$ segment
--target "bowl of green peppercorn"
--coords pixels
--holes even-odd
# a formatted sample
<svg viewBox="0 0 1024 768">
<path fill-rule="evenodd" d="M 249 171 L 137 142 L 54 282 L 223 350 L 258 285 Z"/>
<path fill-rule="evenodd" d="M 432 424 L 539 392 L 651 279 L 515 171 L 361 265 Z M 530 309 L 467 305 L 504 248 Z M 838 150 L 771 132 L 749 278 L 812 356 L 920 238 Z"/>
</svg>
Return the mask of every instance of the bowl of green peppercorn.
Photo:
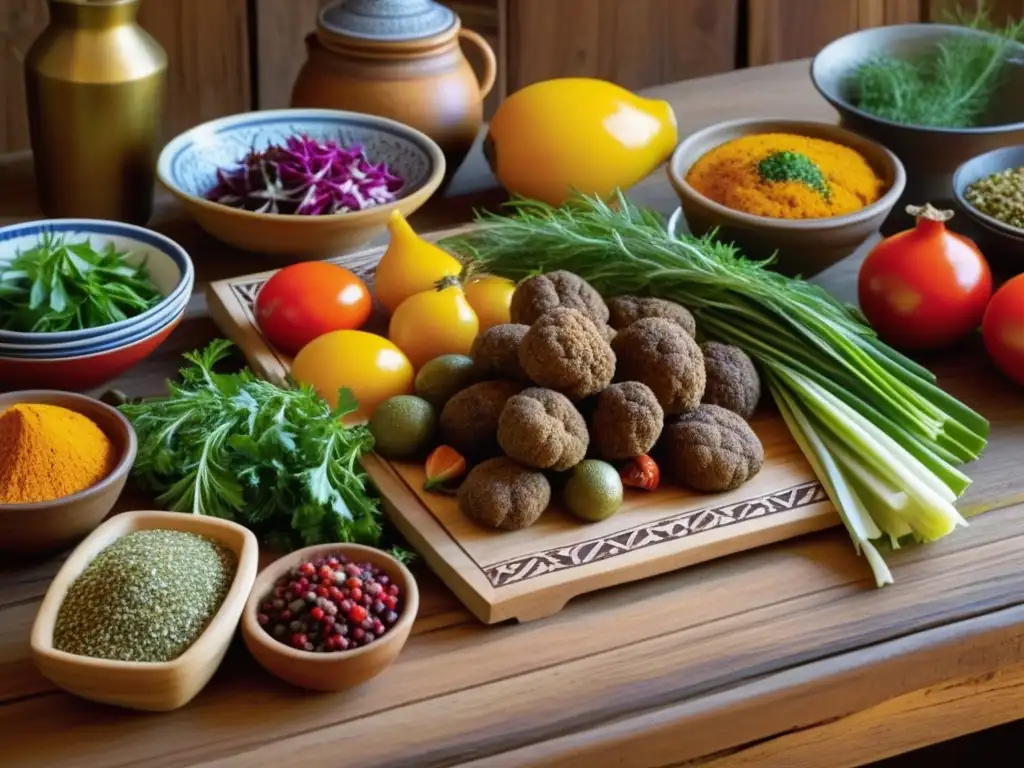
<svg viewBox="0 0 1024 768">
<path fill-rule="evenodd" d="M 1003 254 L 1024 255 L 1024 144 L 986 152 L 962 164 L 954 174 L 953 191 L 958 204 L 971 219 L 985 230 L 990 241 L 988 250 L 997 249 Z"/>
</svg>

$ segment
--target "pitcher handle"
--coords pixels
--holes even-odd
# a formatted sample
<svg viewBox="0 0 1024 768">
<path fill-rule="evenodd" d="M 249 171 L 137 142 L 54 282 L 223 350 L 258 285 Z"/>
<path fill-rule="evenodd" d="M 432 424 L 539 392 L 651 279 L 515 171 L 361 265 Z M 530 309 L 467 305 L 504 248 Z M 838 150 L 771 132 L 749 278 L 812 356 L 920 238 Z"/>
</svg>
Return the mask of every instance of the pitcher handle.
<svg viewBox="0 0 1024 768">
<path fill-rule="evenodd" d="M 479 79 L 479 83 L 481 99 L 486 98 L 495 84 L 497 76 L 497 59 L 492 47 L 483 37 L 474 31 L 463 28 L 459 31 L 459 36 L 474 44 L 480 51 L 483 57 L 483 75 Z"/>
</svg>

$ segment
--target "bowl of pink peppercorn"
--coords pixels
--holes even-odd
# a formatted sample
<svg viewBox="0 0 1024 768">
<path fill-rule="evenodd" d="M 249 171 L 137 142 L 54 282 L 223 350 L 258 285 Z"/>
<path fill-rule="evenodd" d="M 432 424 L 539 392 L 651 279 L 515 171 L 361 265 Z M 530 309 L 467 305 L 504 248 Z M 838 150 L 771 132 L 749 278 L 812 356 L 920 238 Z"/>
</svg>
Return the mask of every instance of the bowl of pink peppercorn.
<svg viewBox="0 0 1024 768">
<path fill-rule="evenodd" d="M 272 563 L 257 576 L 241 620 L 244 643 L 260 665 L 274 675 L 294 685 L 313 690 L 338 691 L 357 686 L 379 674 L 395 660 L 408 638 L 419 607 L 419 592 L 413 576 L 403 564 L 383 551 L 355 544 L 329 544 L 300 549 Z"/>
</svg>

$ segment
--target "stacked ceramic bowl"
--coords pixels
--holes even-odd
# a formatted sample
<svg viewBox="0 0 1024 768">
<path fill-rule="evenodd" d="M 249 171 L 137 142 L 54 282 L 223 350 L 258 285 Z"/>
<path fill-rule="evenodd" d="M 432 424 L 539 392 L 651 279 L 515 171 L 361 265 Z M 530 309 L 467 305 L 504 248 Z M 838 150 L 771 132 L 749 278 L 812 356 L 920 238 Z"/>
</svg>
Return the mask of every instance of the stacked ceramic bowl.
<svg viewBox="0 0 1024 768">
<path fill-rule="evenodd" d="M 4 271 L 18 254 L 35 247 L 44 236 L 52 235 L 65 238 L 70 244 L 87 240 L 92 248 L 98 250 L 109 245 L 126 254 L 126 262 L 133 265 L 145 264 L 148 278 L 163 297 L 152 307 L 133 317 L 98 327 L 58 332 L 26 332 L 0 329 L 0 389 L 41 388 L 71 390 L 83 390 L 96 387 L 116 377 L 147 357 L 169 336 L 181 319 L 192 292 L 194 273 L 188 254 L 172 240 L 144 228 L 115 222 L 81 219 L 32 221 L 0 229 L 0 272 Z"/>
</svg>

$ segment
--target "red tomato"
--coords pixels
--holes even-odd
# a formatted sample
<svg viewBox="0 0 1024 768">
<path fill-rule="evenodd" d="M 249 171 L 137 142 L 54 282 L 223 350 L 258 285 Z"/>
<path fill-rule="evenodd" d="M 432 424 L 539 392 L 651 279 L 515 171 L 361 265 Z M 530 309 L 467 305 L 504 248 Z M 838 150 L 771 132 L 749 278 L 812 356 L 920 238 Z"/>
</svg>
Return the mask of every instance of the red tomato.
<svg viewBox="0 0 1024 768">
<path fill-rule="evenodd" d="M 330 331 L 359 329 L 367 320 L 372 310 L 372 299 L 366 285 L 352 272 L 331 263 L 314 261 L 295 264 L 276 272 L 260 290 L 255 301 L 255 312 L 257 323 L 272 345 L 287 354 L 294 355 L 310 341 Z"/>
<path fill-rule="evenodd" d="M 983 338 L 987 351 L 999 368 L 1016 383 L 1024 385 L 1024 275 L 1019 275 L 1006 283 L 995 293 L 985 313 L 982 326 Z"/>
<path fill-rule="evenodd" d="M 928 217 L 941 214 L 928 206 L 914 228 L 888 238 L 877 245 L 863 262 L 859 277 L 859 301 L 864 314 L 881 338 L 894 346 L 906 349 L 935 349 L 952 344 L 979 327 L 992 291 L 991 273 L 987 263 L 972 241 L 947 230 L 942 220 Z"/>
</svg>

